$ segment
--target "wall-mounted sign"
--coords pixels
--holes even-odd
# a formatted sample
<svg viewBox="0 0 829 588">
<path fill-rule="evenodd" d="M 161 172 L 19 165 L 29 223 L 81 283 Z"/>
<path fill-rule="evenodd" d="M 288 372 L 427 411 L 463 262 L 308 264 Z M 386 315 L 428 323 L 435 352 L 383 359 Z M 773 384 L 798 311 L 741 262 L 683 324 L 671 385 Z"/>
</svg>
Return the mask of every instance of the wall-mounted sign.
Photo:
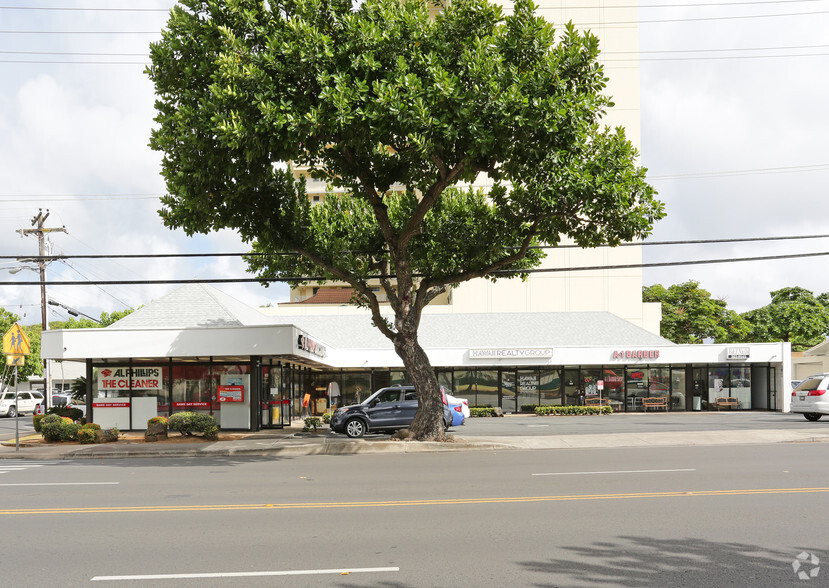
<svg viewBox="0 0 829 588">
<path fill-rule="evenodd" d="M 158 367 L 137 367 L 133 368 L 121 367 L 105 368 L 98 369 L 98 390 L 128 390 L 131 388 L 134 390 L 161 390 L 163 387 L 162 368 Z"/>
<path fill-rule="evenodd" d="M 325 346 L 305 335 L 299 335 L 297 338 L 297 349 L 304 351 L 322 358 L 326 357 L 327 351 Z"/>
<path fill-rule="evenodd" d="M 201 402 L 173 402 L 173 409 L 192 408 L 209 409 L 211 403 L 203 401 Z M 159 407 L 159 410 L 162 410 L 163 405 Z"/>
<path fill-rule="evenodd" d="M 660 350 L 656 349 L 640 349 L 632 350 L 620 350 L 612 352 L 612 359 L 616 360 L 621 359 L 627 360 L 628 359 L 658 359 L 660 356 Z"/>
<path fill-rule="evenodd" d="M 519 393 L 536 393 L 538 390 L 539 380 L 537 374 L 519 374 L 518 379 L 518 387 Z"/>
<path fill-rule="evenodd" d="M 553 354 L 553 348 L 495 348 L 491 349 L 469 349 L 469 355 L 470 359 L 521 359 L 550 358 Z"/>
<path fill-rule="evenodd" d="M 119 408 L 130 407 L 130 401 L 127 397 L 127 399 L 115 399 L 97 400 L 93 400 L 93 408 Z"/>
<path fill-rule="evenodd" d="M 217 387 L 219 402 L 244 402 L 244 386 L 236 385 L 221 385 Z"/>
<path fill-rule="evenodd" d="M 726 348 L 726 359 L 733 360 L 741 359 L 740 360 L 748 359 L 750 355 L 750 347 L 730 347 Z"/>
</svg>

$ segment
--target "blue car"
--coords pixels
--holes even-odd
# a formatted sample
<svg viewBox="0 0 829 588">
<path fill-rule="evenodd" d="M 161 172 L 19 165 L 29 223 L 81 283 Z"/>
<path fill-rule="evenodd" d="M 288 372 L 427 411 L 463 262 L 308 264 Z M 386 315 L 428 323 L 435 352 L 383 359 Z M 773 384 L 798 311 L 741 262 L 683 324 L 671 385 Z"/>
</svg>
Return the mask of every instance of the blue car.
<svg viewBox="0 0 829 588">
<path fill-rule="evenodd" d="M 465 417 L 463 413 L 463 404 L 451 404 L 451 402 L 448 406 L 452 415 L 452 426 L 458 426 L 463 425 L 465 421 Z"/>
</svg>

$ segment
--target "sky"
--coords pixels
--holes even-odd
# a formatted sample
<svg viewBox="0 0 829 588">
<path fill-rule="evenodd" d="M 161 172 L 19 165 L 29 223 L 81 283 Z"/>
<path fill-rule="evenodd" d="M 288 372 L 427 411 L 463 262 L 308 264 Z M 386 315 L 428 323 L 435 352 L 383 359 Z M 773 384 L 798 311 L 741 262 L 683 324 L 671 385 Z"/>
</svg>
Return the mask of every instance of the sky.
<svg viewBox="0 0 829 588">
<path fill-rule="evenodd" d="M 726 239 L 828 234 L 829 200 L 823 193 L 829 177 L 829 115 L 825 106 L 829 88 L 829 0 L 783 0 L 776 2 L 649 1 L 640 4 L 641 154 L 648 176 L 666 207 L 667 217 L 658 223 L 649 241 Z M 71 255 L 232 252 L 248 250 L 232 231 L 191 237 L 163 226 L 157 211 L 164 184 L 159 172 L 160 155 L 147 147 L 154 116 L 153 87 L 143 72 L 149 43 L 159 38 L 171 0 L 0 0 L 0 256 L 36 255 L 37 239 L 16 232 L 30 227 L 39 210 L 50 211 L 44 226 L 67 230 L 50 234 L 52 253 Z M 771 290 L 797 285 L 819 293 L 829 290 L 826 256 L 799 259 L 645 269 L 644 284 L 674 284 L 693 279 L 739 313 L 768 304 Z M 197 259 L 75 259 L 48 265 L 47 279 L 76 281 L 246 277 L 245 266 L 235 257 Z M 175 288 L 171 285 L 50 286 L 49 297 L 91 317 L 145 304 Z M 826 251 L 826 238 L 798 241 L 644 247 L 644 262 L 766 256 Z M 37 278 L 36 272 L 5 272 L 19 263 L 0 258 L 0 306 L 15 313 L 27 324 L 40 322 L 40 288 L 13 283 Z M 286 285 L 222 284 L 219 288 L 253 306 L 288 300 Z M 67 319 L 66 309 L 50 306 L 49 321 Z M 607 73 L 630 64 L 607 55 Z M 144 12 L 77 8 L 142 8 Z M 76 10 L 40 10 L 49 6 Z"/>
</svg>

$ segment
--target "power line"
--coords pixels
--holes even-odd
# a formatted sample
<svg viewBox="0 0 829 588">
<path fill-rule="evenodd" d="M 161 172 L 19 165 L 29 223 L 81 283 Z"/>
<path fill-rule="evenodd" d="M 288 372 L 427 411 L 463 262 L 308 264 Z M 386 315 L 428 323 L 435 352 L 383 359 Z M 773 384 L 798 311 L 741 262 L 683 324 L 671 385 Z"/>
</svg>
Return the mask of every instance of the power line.
<svg viewBox="0 0 829 588">
<path fill-rule="evenodd" d="M 492 272 L 493 275 L 510 275 L 588 271 L 605 271 L 625 269 L 637 269 L 661 267 L 670 267 L 758 261 L 767 261 L 829 256 L 829 251 L 821 252 L 794 254 L 701 260 L 690 260 L 666 262 L 554 268 L 543 268 L 519 270 L 500 270 Z M 330 279 L 322 276 L 288 276 L 277 278 L 217 278 L 195 279 L 143 280 L 104 280 L 93 282 L 61 281 L 43 282 L 39 281 L 5 282 L 0 281 L 0 285 L 10 285 L 25 286 L 29 285 L 50 286 L 118 285 L 163 285 L 209 283 L 264 283 L 287 282 L 326 281 Z M 366 276 L 362 279 L 396 279 L 396 274 L 378 274 Z M 413 273 L 412 277 L 421 278 L 428 276 Z"/>
<path fill-rule="evenodd" d="M 184 258 L 230 257 L 262 257 L 293 256 L 300 255 L 295 252 L 280 252 L 268 253 L 246 252 L 215 252 L 213 253 L 165 253 L 143 254 L 89 254 L 67 255 L 27 256 L 25 260 L 38 261 L 59 261 L 63 263 L 71 259 L 149 259 Z M 779 241 L 816 239 L 829 238 L 829 234 L 815 234 L 811 235 L 795 235 L 781 236 L 686 240 L 648 241 L 625 243 L 621 243 L 616 247 L 637 246 L 691 245 Z M 547 249 L 584 248 L 576 244 L 566 244 L 564 245 L 548 245 L 532 247 L 534 249 Z M 21 255 L 0 255 L 0 259 L 8 259 L 21 260 Z M 342 253 L 375 253 L 367 251 L 345 251 Z M 12 282 L 18 284 L 21 282 Z"/>
</svg>

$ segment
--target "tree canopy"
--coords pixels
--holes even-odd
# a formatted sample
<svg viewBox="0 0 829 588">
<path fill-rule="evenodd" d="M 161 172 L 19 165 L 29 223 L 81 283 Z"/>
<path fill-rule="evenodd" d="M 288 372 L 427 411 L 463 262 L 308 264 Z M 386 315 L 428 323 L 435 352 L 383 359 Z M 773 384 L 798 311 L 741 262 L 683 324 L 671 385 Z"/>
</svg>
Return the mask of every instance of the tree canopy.
<svg viewBox="0 0 829 588">
<path fill-rule="evenodd" d="M 744 340 L 749 326 L 737 312 L 728 309 L 725 300 L 715 298 L 696 281 L 690 280 L 684 283 L 672 285 L 666 288 L 660 284 L 643 287 L 643 302 L 662 302 L 662 319 L 660 329 L 660 334 L 671 341 L 682 344 L 701 343 L 708 338 L 718 342 L 731 342 Z"/>
<path fill-rule="evenodd" d="M 824 305 L 829 298 L 825 292 L 817 297 L 809 290 L 799 287 L 788 287 L 771 292 L 771 301 L 769 305 L 741 314 L 750 326 L 745 340 L 755 342 L 786 341 L 792 343 L 792 351 L 803 351 L 823 341 L 829 331 L 829 307 Z"/>
<path fill-rule="evenodd" d="M 484 0 L 452 0 L 431 17 L 425 1 L 367 0 L 354 9 L 351 0 L 183 0 L 173 10 L 161 41 L 153 44 L 148 74 L 156 86 L 157 126 L 150 145 L 163 153 L 163 171 L 168 191 L 161 212 L 165 224 L 193 233 L 232 228 L 262 256 L 250 256 L 248 269 L 264 279 L 317 278 L 345 282 L 355 290 L 355 301 L 370 308 L 374 324 L 391 340 L 422 400 L 411 430 L 417 438 L 439 438 L 441 417 L 438 382 L 416 337 L 423 307 L 453 285 L 469 279 L 520 275 L 541 261 L 540 243 L 556 245 L 564 234 L 582 246 L 614 245 L 647 235 L 664 210 L 636 162 L 638 154 L 621 128 L 609 129 L 601 121 L 613 102 L 603 93 L 607 80 L 599 62 L 598 38 L 568 25 L 559 33 L 536 13 L 531 0 L 517 0 L 512 16 Z M 319 203 L 310 203 L 300 168 L 329 185 L 331 194 Z M 395 317 L 386 319 L 370 281 L 378 279 Z M 467 187 L 485 174 L 490 185 L 486 193 Z"/>
</svg>

